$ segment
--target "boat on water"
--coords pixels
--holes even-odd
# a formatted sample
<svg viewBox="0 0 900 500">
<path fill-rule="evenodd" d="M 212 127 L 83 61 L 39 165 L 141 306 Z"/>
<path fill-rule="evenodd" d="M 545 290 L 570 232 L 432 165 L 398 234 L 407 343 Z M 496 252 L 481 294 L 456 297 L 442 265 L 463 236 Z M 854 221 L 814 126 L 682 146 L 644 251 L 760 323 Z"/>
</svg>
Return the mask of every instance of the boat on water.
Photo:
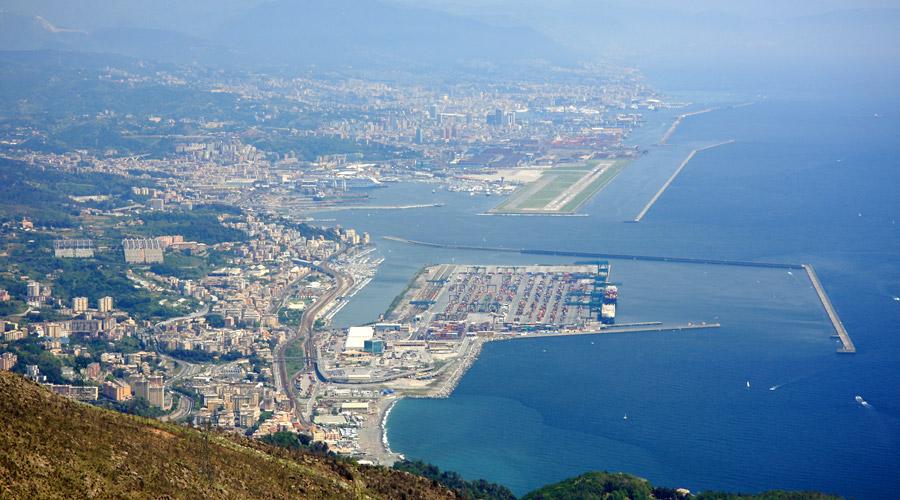
<svg viewBox="0 0 900 500">
<path fill-rule="evenodd" d="M 868 407 L 870 406 L 868 402 L 863 399 L 860 395 L 856 395 L 855 397 L 855 401 L 861 405 L 861 406 Z"/>
<path fill-rule="evenodd" d="M 627 413 L 623 416 L 623 420 L 627 420 L 628 418 Z"/>
<path fill-rule="evenodd" d="M 751 386 L 750 382 L 748 380 L 746 383 L 746 387 L 749 389 Z"/>
</svg>

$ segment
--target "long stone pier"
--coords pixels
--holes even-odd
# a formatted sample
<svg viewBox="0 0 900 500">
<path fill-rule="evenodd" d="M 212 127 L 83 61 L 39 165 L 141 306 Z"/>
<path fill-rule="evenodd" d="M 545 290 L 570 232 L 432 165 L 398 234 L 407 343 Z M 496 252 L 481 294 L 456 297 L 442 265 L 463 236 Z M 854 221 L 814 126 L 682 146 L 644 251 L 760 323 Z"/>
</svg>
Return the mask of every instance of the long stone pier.
<svg viewBox="0 0 900 500">
<path fill-rule="evenodd" d="M 708 108 L 696 111 L 679 115 L 670 127 L 662 137 L 659 142 L 659 145 L 666 145 L 668 141 L 680 125 L 686 118 L 710 112 L 715 110 L 715 108 Z"/>
<path fill-rule="evenodd" d="M 837 351 L 839 353 L 855 353 L 856 349 L 845 328 L 835 310 L 829 298 L 817 276 L 812 265 L 805 263 L 802 267 L 806 272 L 834 328 L 836 334 L 840 340 L 842 345 Z"/>
</svg>

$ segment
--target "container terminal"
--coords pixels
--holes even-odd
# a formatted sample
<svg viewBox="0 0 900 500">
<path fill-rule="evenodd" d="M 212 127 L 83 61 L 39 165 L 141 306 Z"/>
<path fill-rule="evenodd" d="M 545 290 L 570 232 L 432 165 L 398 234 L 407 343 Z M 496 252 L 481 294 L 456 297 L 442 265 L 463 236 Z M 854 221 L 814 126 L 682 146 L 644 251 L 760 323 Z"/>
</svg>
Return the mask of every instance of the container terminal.
<svg viewBox="0 0 900 500">
<path fill-rule="evenodd" d="M 423 272 L 421 286 L 412 288 L 390 317 L 395 321 L 408 322 L 413 325 L 417 338 L 454 338 L 473 332 L 518 333 L 543 330 L 586 329 L 601 323 L 614 324 L 618 288 L 609 282 L 610 264 L 604 260 L 591 265 L 557 266 L 538 265 L 530 266 L 477 266 L 443 265 L 426 268 Z"/>
</svg>

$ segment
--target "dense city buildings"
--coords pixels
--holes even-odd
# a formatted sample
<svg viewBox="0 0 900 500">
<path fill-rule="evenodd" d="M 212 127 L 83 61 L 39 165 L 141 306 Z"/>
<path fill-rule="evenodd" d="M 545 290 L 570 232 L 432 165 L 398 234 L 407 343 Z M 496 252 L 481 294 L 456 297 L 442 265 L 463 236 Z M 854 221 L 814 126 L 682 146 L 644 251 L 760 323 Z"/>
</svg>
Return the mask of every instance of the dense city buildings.
<svg viewBox="0 0 900 500">
<path fill-rule="evenodd" d="M 16 364 L 17 358 L 16 354 L 9 352 L 4 352 L 0 357 L 0 370 L 6 371 L 10 371 Z"/>
<path fill-rule="evenodd" d="M 54 242 L 54 253 L 57 258 L 91 258 L 94 254 L 93 241 L 86 239 L 72 239 L 70 240 L 58 240 Z"/>
<path fill-rule="evenodd" d="M 161 242 L 155 239 L 126 239 L 121 242 L 124 250 L 125 262 L 132 264 L 139 264 L 162 263 L 164 259 L 163 256 L 163 246 Z"/>
<path fill-rule="evenodd" d="M 674 105 L 661 101 L 636 72 L 583 69 L 562 78 L 475 85 L 279 77 L 247 74 L 221 80 L 159 68 L 154 74 L 108 67 L 99 69 L 98 78 L 114 85 L 147 85 L 180 90 L 186 83 L 198 91 L 234 100 L 236 108 L 204 115 L 127 115 L 101 111 L 98 118 L 165 139 L 149 154 L 126 147 L 43 151 L 21 147 L 20 131 L 8 134 L 2 160 L 20 163 L 22 176 L 51 173 L 79 189 L 57 199 L 65 225 L 43 217 L 17 217 L 1 228 L 5 246 L 16 258 L 2 285 L 14 316 L 4 321 L 2 366 L 51 385 L 59 394 L 128 411 L 255 435 L 300 429 L 334 450 L 372 461 L 390 461 L 376 438 L 382 416 L 397 395 L 446 395 L 478 353 L 482 342 L 554 325 L 575 331 L 599 327 L 599 312 L 564 298 L 589 289 L 593 270 L 524 271 L 428 270 L 448 274 L 456 289 L 417 287 L 415 293 L 444 297 L 434 310 L 431 298 L 402 297 L 383 322 L 338 331 L 329 322 L 350 297 L 370 281 L 380 261 L 370 235 L 357 228 L 311 224 L 317 211 L 366 206 L 377 210 L 433 207 L 430 203 L 374 205 L 373 191 L 398 182 L 429 183 L 436 189 L 480 195 L 507 195 L 520 188 L 545 201 L 539 207 L 526 198 L 496 210 L 573 212 L 641 152 L 624 141 L 643 120 L 643 114 Z M 515 296 L 502 312 L 463 302 L 460 296 L 495 289 Z M 531 189 L 575 169 L 580 176 L 550 195 Z"/>
</svg>

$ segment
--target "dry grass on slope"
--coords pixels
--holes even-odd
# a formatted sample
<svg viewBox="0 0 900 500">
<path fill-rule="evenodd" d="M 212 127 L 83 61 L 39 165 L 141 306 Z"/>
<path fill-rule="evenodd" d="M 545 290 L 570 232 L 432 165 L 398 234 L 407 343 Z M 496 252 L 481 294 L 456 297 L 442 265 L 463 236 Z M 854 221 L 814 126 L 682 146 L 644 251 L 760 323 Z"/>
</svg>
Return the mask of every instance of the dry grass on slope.
<svg viewBox="0 0 900 500">
<path fill-rule="evenodd" d="M 0 371 L 0 465 L 0 498 L 391 498 L 456 498 L 453 493 L 422 478 L 378 467 L 367 467 L 274 447 L 252 440 L 214 433 L 206 435 L 195 430 L 126 415 L 67 400 L 13 374 Z"/>
</svg>

